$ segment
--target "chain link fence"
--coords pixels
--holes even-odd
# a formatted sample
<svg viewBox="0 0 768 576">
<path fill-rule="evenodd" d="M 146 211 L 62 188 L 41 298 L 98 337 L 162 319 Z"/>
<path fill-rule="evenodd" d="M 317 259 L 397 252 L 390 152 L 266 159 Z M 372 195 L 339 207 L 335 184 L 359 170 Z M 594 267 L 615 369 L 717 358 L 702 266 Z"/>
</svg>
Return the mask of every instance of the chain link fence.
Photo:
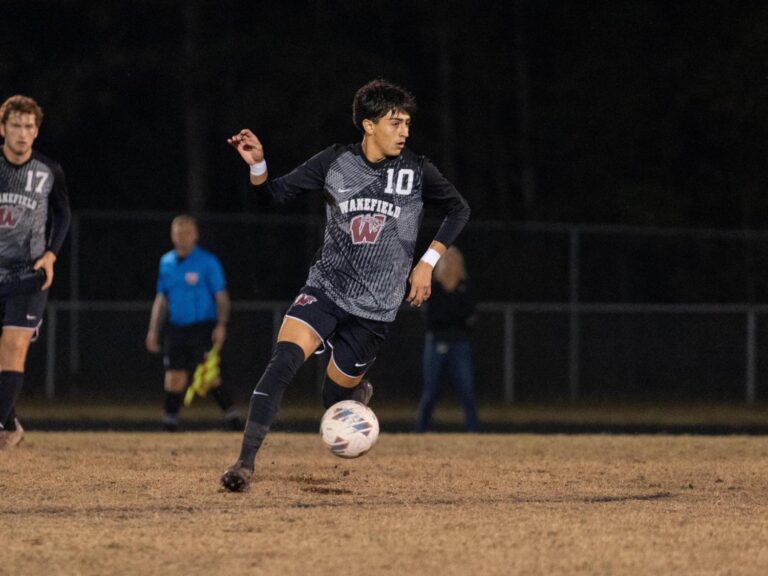
<svg viewBox="0 0 768 576">
<path fill-rule="evenodd" d="M 480 401 L 667 400 L 758 402 L 768 397 L 768 266 L 768 233 L 746 231 L 646 229 L 472 221 L 459 241 L 481 309 L 472 335 Z M 50 396 L 156 399 L 162 394 L 161 358 L 147 354 L 143 345 L 160 255 L 170 249 L 169 226 L 174 214 L 152 213 L 81 212 L 75 215 L 70 242 L 59 262 L 43 337 L 31 350 L 30 379 L 32 389 Z M 302 286 L 309 265 L 322 240 L 323 220 L 315 216 L 275 215 L 210 215 L 200 219 L 201 244 L 218 255 L 224 266 L 235 308 L 224 358 L 226 374 L 242 400 L 248 396 L 269 357 L 276 328 L 289 301 Z M 378 382 L 377 396 L 384 401 L 416 401 L 420 392 L 423 327 L 419 312 L 404 308 L 370 376 Z M 309 361 L 290 393 L 297 399 L 316 395 L 322 375 L 322 358 Z M 439 223 L 426 220 L 419 249 L 427 244 Z"/>
</svg>

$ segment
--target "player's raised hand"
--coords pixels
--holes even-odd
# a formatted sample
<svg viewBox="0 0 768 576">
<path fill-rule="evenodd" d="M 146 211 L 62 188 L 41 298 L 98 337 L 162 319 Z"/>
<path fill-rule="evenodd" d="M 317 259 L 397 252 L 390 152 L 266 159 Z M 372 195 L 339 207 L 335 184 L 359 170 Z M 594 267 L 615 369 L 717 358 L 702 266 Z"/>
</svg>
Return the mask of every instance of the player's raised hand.
<svg viewBox="0 0 768 576">
<path fill-rule="evenodd" d="M 247 128 L 242 130 L 226 141 L 235 148 L 247 164 L 252 165 L 260 162 L 264 160 L 264 153 L 262 144 L 253 132 Z"/>
</svg>

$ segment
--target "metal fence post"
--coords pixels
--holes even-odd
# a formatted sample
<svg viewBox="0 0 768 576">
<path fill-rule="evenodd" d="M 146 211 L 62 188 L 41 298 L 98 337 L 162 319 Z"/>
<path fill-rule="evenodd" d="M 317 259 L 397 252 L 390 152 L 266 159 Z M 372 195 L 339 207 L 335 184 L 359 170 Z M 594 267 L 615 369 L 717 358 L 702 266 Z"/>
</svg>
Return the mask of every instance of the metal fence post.
<svg viewBox="0 0 768 576">
<path fill-rule="evenodd" d="M 46 362 L 45 385 L 45 394 L 47 399 L 51 400 L 55 398 L 56 348 L 57 316 L 57 304 L 49 303 L 47 309 L 48 319 L 46 337 Z"/>
<path fill-rule="evenodd" d="M 514 359 L 514 350 L 515 346 L 514 337 L 514 311 L 513 307 L 508 305 L 504 309 L 504 399 L 505 403 L 510 404 L 514 402 L 515 398 Z"/>
<path fill-rule="evenodd" d="M 751 405 L 755 403 L 756 397 L 756 318 L 754 309 L 750 309 L 747 313 L 746 338 L 746 380 L 745 399 L 747 404 Z"/>
<path fill-rule="evenodd" d="M 569 289 L 570 311 L 569 334 L 569 393 L 571 401 L 576 401 L 579 396 L 579 323 L 580 319 L 578 310 L 579 296 L 579 248 L 580 232 L 578 228 L 572 227 L 569 233 Z"/>
<path fill-rule="evenodd" d="M 80 369 L 79 336 L 79 311 L 77 304 L 80 299 L 80 215 L 74 214 L 72 218 L 70 230 L 70 301 L 75 304 L 70 310 L 69 315 L 70 319 L 69 336 L 69 374 L 78 373 Z"/>
</svg>

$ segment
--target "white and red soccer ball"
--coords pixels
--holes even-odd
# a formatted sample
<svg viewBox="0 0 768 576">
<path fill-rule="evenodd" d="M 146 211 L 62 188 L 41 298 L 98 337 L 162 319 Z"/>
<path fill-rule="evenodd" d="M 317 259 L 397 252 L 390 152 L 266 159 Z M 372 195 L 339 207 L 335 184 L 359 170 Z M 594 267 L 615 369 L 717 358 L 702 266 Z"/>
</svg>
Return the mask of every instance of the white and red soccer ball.
<svg viewBox="0 0 768 576">
<path fill-rule="evenodd" d="M 344 458 L 356 458 L 366 453 L 374 446 L 379 434 L 379 425 L 377 417 L 369 407 L 359 402 L 352 400 L 344 400 L 333 405 L 325 412 L 321 420 L 320 431 L 321 437 L 324 443 L 334 455 Z"/>
</svg>

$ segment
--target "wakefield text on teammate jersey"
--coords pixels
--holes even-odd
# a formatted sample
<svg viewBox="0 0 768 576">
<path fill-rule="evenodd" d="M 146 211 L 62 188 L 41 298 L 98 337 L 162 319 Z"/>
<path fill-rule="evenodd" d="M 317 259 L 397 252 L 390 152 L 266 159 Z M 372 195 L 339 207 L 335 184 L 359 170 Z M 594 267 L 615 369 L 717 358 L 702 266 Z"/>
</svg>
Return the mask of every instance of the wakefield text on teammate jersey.
<svg viewBox="0 0 768 576">
<path fill-rule="evenodd" d="M 28 198 L 20 194 L 14 193 L 0 193 L 0 205 L 6 206 L 7 205 L 17 205 L 30 210 L 35 210 L 39 204 L 36 200 Z"/>
</svg>

